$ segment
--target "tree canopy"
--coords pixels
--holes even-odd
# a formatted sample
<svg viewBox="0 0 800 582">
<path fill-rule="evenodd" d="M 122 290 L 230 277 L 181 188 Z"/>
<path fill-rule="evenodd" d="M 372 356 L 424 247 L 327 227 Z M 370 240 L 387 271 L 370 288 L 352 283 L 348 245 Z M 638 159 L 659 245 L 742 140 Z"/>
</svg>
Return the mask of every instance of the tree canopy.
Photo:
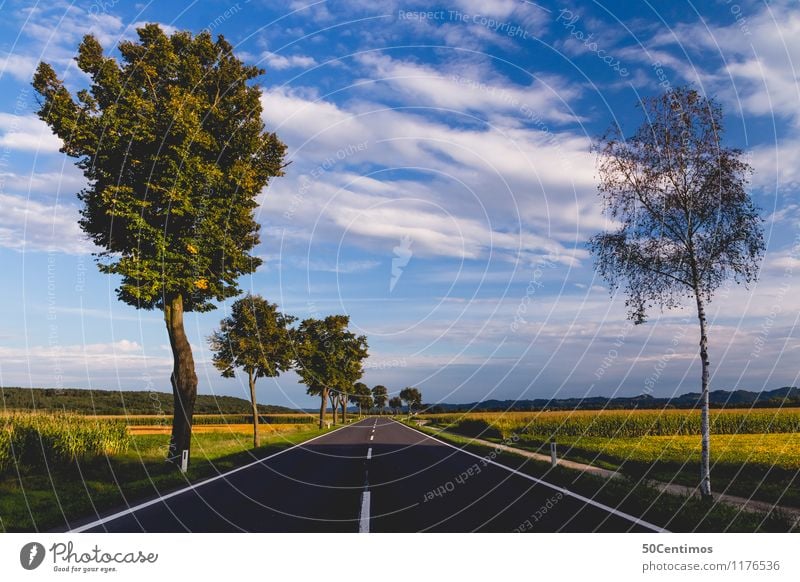
<svg viewBox="0 0 800 582">
<path fill-rule="evenodd" d="M 183 312 L 213 310 L 213 302 L 240 294 L 237 278 L 255 271 L 262 261 L 250 253 L 259 242 L 259 226 L 254 217 L 256 197 L 272 177 L 281 176 L 285 147 L 275 134 L 264 130 L 259 86 L 249 83 L 264 71 L 241 62 L 221 35 L 214 41 L 209 33 L 177 32 L 168 37 L 156 23 L 137 28 L 138 41 L 121 41 L 117 47 L 122 61 L 106 55 L 94 35 L 83 37 L 75 61 L 91 83 L 73 96 L 49 64 L 40 62 L 32 82 L 41 99 L 37 114 L 62 141 L 61 152 L 75 158 L 89 184 L 77 195 L 82 202 L 80 227 L 101 250 L 98 254 L 100 271 L 119 276 L 118 298 L 138 308 L 163 310 L 174 361 L 172 379 L 175 414 L 168 458 L 175 460 L 190 449 L 192 419 L 197 391 L 197 379 L 191 347 L 184 329 Z"/>
<path fill-rule="evenodd" d="M 122 41 L 118 46 L 121 62 L 105 55 L 95 36 L 84 36 L 76 59 L 79 69 L 91 78 L 90 88 L 78 91 L 75 100 L 49 64 L 40 63 L 32 84 L 43 99 L 38 114 L 64 142 L 61 151 L 78 159 L 77 164 L 90 183 L 78 194 L 82 204 L 80 227 L 100 249 L 101 271 L 121 276 L 119 299 L 144 309 L 161 308 L 171 296 L 182 295 L 184 311 L 213 309 L 212 301 L 238 295 L 237 277 L 254 272 L 262 261 L 249 253 L 259 241 L 259 226 L 253 217 L 257 196 L 272 177 L 281 176 L 285 146 L 274 133 L 264 131 L 259 87 L 247 83 L 265 71 L 242 63 L 232 52 L 232 47 L 221 35 L 215 42 L 209 33 L 177 32 L 168 37 L 156 23 L 137 29 L 139 41 Z"/>
<path fill-rule="evenodd" d="M 606 214 L 617 226 L 615 230 L 598 234 L 588 242 L 599 273 L 614 290 L 621 286 L 625 289 L 629 318 L 638 324 L 644 322 L 649 307 L 671 308 L 680 305 L 687 296 L 695 300 L 700 331 L 701 389 L 701 468 L 700 491 L 704 497 L 711 497 L 710 461 L 709 368 L 706 304 L 724 280 L 748 283 L 756 278 L 764 248 L 762 220 L 746 189 L 752 169 L 742 158 L 742 151 L 722 145 L 722 111 L 719 105 L 689 87 L 680 87 L 642 102 L 646 120 L 632 137 L 625 138 L 617 125 L 597 144 L 599 181 L 598 189 L 603 198 Z"/>
<path fill-rule="evenodd" d="M 348 331 L 349 317 L 344 315 L 332 315 L 322 319 L 307 319 L 302 321 L 297 330 L 295 341 L 295 368 L 301 380 L 307 387 L 307 394 L 321 396 L 320 427 L 324 425 L 326 400 L 331 389 L 347 393 L 363 373 L 363 361 L 368 355 L 367 337 Z"/>
</svg>

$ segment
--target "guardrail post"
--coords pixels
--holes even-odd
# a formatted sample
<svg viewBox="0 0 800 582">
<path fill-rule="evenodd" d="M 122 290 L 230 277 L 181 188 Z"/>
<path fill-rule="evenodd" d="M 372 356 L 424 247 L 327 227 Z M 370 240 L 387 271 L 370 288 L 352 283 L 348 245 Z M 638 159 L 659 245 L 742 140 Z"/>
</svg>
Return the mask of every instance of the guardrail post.
<svg viewBox="0 0 800 582">
<path fill-rule="evenodd" d="M 557 458 L 557 448 L 556 441 L 551 439 L 550 446 L 551 466 L 554 467 L 556 466 L 558 461 Z"/>
<path fill-rule="evenodd" d="M 187 450 L 183 450 L 181 456 L 181 472 L 185 474 L 188 468 L 189 452 L 188 450 Z"/>
</svg>

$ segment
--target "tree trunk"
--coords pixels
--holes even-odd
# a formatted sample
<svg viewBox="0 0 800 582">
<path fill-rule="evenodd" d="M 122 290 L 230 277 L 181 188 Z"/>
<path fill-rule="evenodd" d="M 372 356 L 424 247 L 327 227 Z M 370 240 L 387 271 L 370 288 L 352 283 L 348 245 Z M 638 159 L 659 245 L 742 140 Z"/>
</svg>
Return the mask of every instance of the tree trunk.
<svg viewBox="0 0 800 582">
<path fill-rule="evenodd" d="M 252 370 L 248 370 L 249 380 L 249 384 L 251 401 L 253 418 L 253 446 L 255 448 L 260 446 L 259 428 L 259 414 L 257 404 L 255 388 L 255 378 Z"/>
<path fill-rule="evenodd" d="M 174 408 L 172 431 L 167 460 L 180 465 L 182 452 L 190 450 L 193 414 L 198 384 L 191 347 L 185 332 L 183 320 L 183 302 L 181 294 L 165 302 L 164 309 L 164 315 L 174 362 L 171 380 L 173 390 Z"/>
<path fill-rule="evenodd" d="M 321 390 L 321 404 L 319 418 L 319 429 L 323 429 L 325 421 L 325 413 L 327 404 L 328 396 L 328 389 L 326 388 Z"/>
<path fill-rule="evenodd" d="M 695 291 L 700 329 L 700 353 L 702 369 L 701 414 L 701 450 L 700 489 L 702 498 L 711 498 L 710 459 L 710 433 L 709 410 L 709 373 L 708 342 L 706 328 L 706 315 L 703 300 L 699 293 Z"/>
<path fill-rule="evenodd" d="M 337 414 L 338 402 L 337 397 L 335 392 L 330 395 L 330 402 L 332 410 L 333 420 L 334 427 L 337 423 Z"/>
<path fill-rule="evenodd" d="M 346 424 L 346 415 L 347 399 L 343 396 L 341 399 L 341 414 L 342 424 Z"/>
</svg>

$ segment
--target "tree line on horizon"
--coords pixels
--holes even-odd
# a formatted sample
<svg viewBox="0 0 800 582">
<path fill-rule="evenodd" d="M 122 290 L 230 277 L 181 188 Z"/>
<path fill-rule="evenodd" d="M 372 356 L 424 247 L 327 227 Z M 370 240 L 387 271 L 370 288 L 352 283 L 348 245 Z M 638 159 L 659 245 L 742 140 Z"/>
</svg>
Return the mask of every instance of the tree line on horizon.
<svg viewBox="0 0 800 582">
<path fill-rule="evenodd" d="M 360 410 L 384 409 L 387 405 L 396 410 L 406 401 L 410 411 L 421 404 L 422 395 L 417 388 L 408 387 L 400 391 L 399 395 L 389 399 L 387 387 L 380 385 L 370 388 L 359 380 L 363 374 L 363 360 L 368 357 L 367 337 L 353 333 L 348 329 L 349 317 L 344 315 L 333 315 L 320 319 L 306 318 L 296 327 L 291 326 L 298 318 L 280 312 L 277 305 L 256 294 L 248 294 L 232 303 L 230 315 L 220 322 L 220 328 L 212 333 L 208 339 L 212 353 L 213 363 L 223 377 L 232 378 L 238 368 L 247 375 L 254 427 L 254 446 L 260 446 L 256 392 L 256 380 L 261 377 L 277 377 L 280 373 L 293 369 L 307 387 L 307 394 L 320 397 L 319 428 L 324 428 L 326 410 L 329 403 L 333 416 L 333 424 L 337 424 L 337 410 L 341 408 L 341 420 L 346 423 L 347 403 L 356 404 Z"/>
<path fill-rule="evenodd" d="M 260 240 L 254 213 L 258 195 L 272 178 L 284 175 L 286 146 L 263 126 L 259 85 L 249 83 L 265 71 L 241 63 L 224 37 L 178 31 L 168 37 L 156 23 L 137 29 L 139 40 L 118 43 L 122 62 L 106 56 L 95 36 L 86 35 L 78 48 L 77 65 L 91 80 L 91 86 L 72 96 L 50 65 L 40 62 L 32 83 L 41 99 L 37 113 L 63 142 L 61 152 L 73 157 L 89 183 L 78 195 L 82 203 L 80 227 L 101 251 L 98 257 L 100 271 L 121 277 L 118 298 L 137 308 L 162 310 L 174 360 L 172 379 L 175 415 L 169 455 L 173 460 L 190 447 L 192 419 L 197 393 L 195 365 L 183 321 L 184 312 L 213 310 L 217 302 L 239 295 L 238 277 L 256 272 L 262 261 L 251 253 Z M 616 124 L 595 143 L 602 205 L 612 227 L 587 241 L 598 273 L 613 291 L 624 289 L 629 318 L 640 325 L 651 308 L 671 309 L 688 298 L 694 301 L 700 333 L 702 445 L 700 488 L 703 497 L 711 497 L 709 403 L 710 364 L 706 307 L 716 290 L 729 279 L 744 284 L 754 281 L 765 249 L 762 220 L 746 189 L 752 172 L 741 151 L 722 145 L 722 107 L 688 87 L 669 88 L 661 95 L 639 101 L 646 121 L 630 137 Z M 291 352 L 278 354 L 266 343 L 260 344 L 270 354 L 248 372 L 252 395 L 255 378 L 294 368 L 312 394 L 320 395 L 320 425 L 329 400 L 334 410 L 352 397 L 363 398 L 354 392 L 367 352 L 366 339 L 347 330 L 348 316 L 332 315 L 322 319 L 305 319 L 290 333 L 291 316 L 258 331 L 271 341 L 291 340 Z M 211 339 L 220 355 L 216 362 L 225 376 L 239 366 L 224 338 L 240 324 L 234 317 Z M 249 318 L 245 300 L 242 319 Z"/>
</svg>

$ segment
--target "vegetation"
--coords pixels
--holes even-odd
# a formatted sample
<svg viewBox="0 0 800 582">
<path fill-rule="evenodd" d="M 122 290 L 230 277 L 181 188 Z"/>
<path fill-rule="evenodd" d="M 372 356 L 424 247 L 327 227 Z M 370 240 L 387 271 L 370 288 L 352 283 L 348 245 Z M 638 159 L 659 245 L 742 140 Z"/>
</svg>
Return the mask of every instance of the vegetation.
<svg viewBox="0 0 800 582">
<path fill-rule="evenodd" d="M 696 435 L 701 433 L 700 411 L 580 411 L 566 412 L 447 415 L 421 415 L 436 427 L 469 437 L 476 437 L 500 442 L 515 439 L 516 446 L 547 454 L 550 441 L 558 443 L 559 456 L 618 471 L 635 479 L 650 479 L 693 486 L 702 461 L 702 450 Z M 778 410 L 771 409 L 714 411 L 710 418 L 714 449 L 712 461 L 717 479 L 726 493 L 800 507 L 800 408 Z"/>
<path fill-rule="evenodd" d="M 387 404 L 388 396 L 388 390 L 385 386 L 381 385 L 377 385 L 372 388 L 372 398 L 374 406 L 378 411 L 378 412 L 382 414 Z"/>
<path fill-rule="evenodd" d="M 411 387 L 407 387 L 400 391 L 399 396 L 402 401 L 406 402 L 408 409 L 409 416 L 415 408 L 419 408 L 422 403 L 422 394 L 417 388 Z"/>
<path fill-rule="evenodd" d="M 560 466 L 552 468 L 549 462 L 540 462 L 495 449 L 490 445 L 476 443 L 465 437 L 441 432 L 438 428 L 414 427 L 478 454 L 485 455 L 490 454 L 497 462 L 560 486 L 675 532 L 779 532 L 800 531 L 800 523 L 776 510 L 767 515 L 759 513 L 743 511 L 735 507 L 719 503 L 711 504 L 707 501 L 689 496 L 667 494 L 652 486 L 649 481 L 653 476 L 628 478 L 606 479 Z M 694 439 L 696 448 L 698 439 Z"/>
<path fill-rule="evenodd" d="M 701 415 L 699 411 L 683 410 L 643 410 L 639 411 L 568 411 L 528 413 L 493 413 L 422 415 L 422 417 L 438 423 L 450 430 L 471 436 L 490 433 L 504 439 L 516 435 L 534 435 L 543 437 L 572 436 L 613 438 L 655 436 L 699 435 L 701 431 Z M 713 411 L 709 421 L 714 433 L 721 434 L 759 434 L 800 432 L 800 408 L 778 409 L 734 409 Z"/>
<path fill-rule="evenodd" d="M 213 333 L 209 339 L 215 367 L 220 370 L 223 377 L 234 377 L 236 368 L 242 368 L 248 376 L 252 413 L 254 447 L 260 446 L 258 426 L 258 409 L 255 386 L 258 377 L 274 377 L 291 368 L 292 363 L 290 330 L 289 326 L 296 318 L 280 313 L 275 304 L 271 304 L 258 295 L 247 294 L 245 297 L 234 302 L 231 308 L 231 315 L 221 321 L 220 330 Z"/>
<path fill-rule="evenodd" d="M 331 315 L 322 320 L 312 319 L 304 319 L 297 330 L 295 349 L 296 358 L 295 368 L 303 383 L 307 386 L 307 394 L 318 395 L 321 399 L 319 418 L 319 429 L 323 428 L 327 401 L 331 390 L 340 393 L 346 393 L 363 374 L 363 360 L 368 356 L 366 336 L 358 336 L 348 330 L 349 317 L 342 315 Z"/>
<path fill-rule="evenodd" d="M 285 147 L 275 134 L 264 132 L 259 87 L 247 84 L 265 71 L 245 65 L 233 55 L 233 47 L 221 35 L 215 42 L 207 31 L 194 37 L 186 31 L 167 36 L 157 24 L 149 24 L 137 30 L 139 42 L 123 41 L 117 45 L 123 62 L 103 55 L 103 48 L 94 36 L 86 35 L 78 48 L 77 67 L 91 79 L 90 90 L 80 90 L 74 99 L 50 65 L 40 62 L 32 84 L 42 99 L 38 115 L 64 143 L 60 151 L 75 158 L 89 184 L 79 195 L 82 205 L 80 227 L 100 249 L 100 271 L 121 277 L 118 298 L 137 308 L 163 310 L 173 358 L 173 431 L 167 458 L 177 460 L 182 450 L 189 450 L 197 386 L 194 360 L 183 322 L 184 312 L 211 310 L 214 302 L 238 295 L 237 277 L 254 272 L 262 261 L 249 253 L 259 242 L 259 225 L 254 218 L 257 196 L 272 177 L 281 175 Z"/>
<path fill-rule="evenodd" d="M 359 415 L 363 414 L 364 410 L 370 411 L 373 406 L 372 392 L 367 385 L 361 382 L 356 382 L 353 387 L 350 395 L 349 396 L 349 401 L 353 404 L 357 405 L 359 409 Z"/>
<path fill-rule="evenodd" d="M 716 289 L 728 278 L 747 283 L 756 278 L 760 259 L 765 249 L 761 219 L 746 190 L 751 167 L 742 160 L 743 152 L 722 146 L 722 110 L 716 103 L 687 88 L 675 88 L 658 97 L 645 100 L 642 105 L 647 120 L 633 136 L 625 138 L 616 125 L 598 145 L 600 182 L 598 186 L 609 218 L 621 226 L 615 231 L 598 234 L 589 242 L 599 272 L 613 290 L 623 284 L 628 297 L 629 317 L 637 324 L 644 322 L 649 307 L 671 308 L 680 304 L 688 295 L 695 300 L 700 331 L 702 456 L 700 480 L 702 495 L 711 496 L 709 418 L 709 366 L 706 307 Z"/>
<path fill-rule="evenodd" d="M 165 392 L 149 391 L 119 391 L 79 389 L 25 388 L 11 387 L 13 388 L 0 388 L 0 399 L 5 410 L 27 411 L 68 411 L 88 415 L 141 415 L 158 414 L 171 423 L 171 419 L 165 417 L 173 415 L 173 395 Z M 230 396 L 198 395 L 195 407 L 196 414 L 244 414 L 251 413 L 250 403 L 246 400 Z M 286 407 L 270 405 L 258 405 L 259 414 L 290 413 L 296 412 Z"/>
<path fill-rule="evenodd" d="M 126 451 L 131 443 L 125 423 L 118 421 L 100 421 L 75 414 L 62 412 L 50 413 L 24 413 L 0 414 L 0 474 L 21 466 L 40 470 L 98 456 L 118 454 Z"/>
<path fill-rule="evenodd" d="M 23 468 L 20 474 L 8 474 L 0 478 L 0 531 L 41 531 L 66 526 L 90 515 L 126 506 L 135 502 L 156 497 L 175 489 L 207 478 L 301 442 L 319 434 L 317 429 L 263 435 L 261 448 L 252 449 L 249 439 L 230 433 L 193 434 L 194 462 L 185 475 L 175 472 L 164 461 L 164 452 L 169 446 L 170 435 L 154 435 L 132 436 L 129 450 L 106 457 L 95 457 L 54 467 L 49 472 Z"/>
<path fill-rule="evenodd" d="M 398 395 L 389 399 L 388 405 L 392 410 L 394 414 L 398 414 L 402 406 L 402 400 Z"/>
<path fill-rule="evenodd" d="M 213 414 L 204 414 L 194 416 L 193 426 L 212 425 L 225 425 L 252 424 L 253 420 L 252 414 L 227 414 L 223 415 Z M 96 419 L 121 420 L 128 426 L 152 426 L 158 424 L 171 425 L 171 418 L 157 415 L 134 415 L 130 416 L 104 415 L 95 417 Z M 300 413 L 296 414 L 259 414 L 259 424 L 296 424 L 300 425 L 314 422 L 315 415 L 307 413 Z"/>
</svg>

